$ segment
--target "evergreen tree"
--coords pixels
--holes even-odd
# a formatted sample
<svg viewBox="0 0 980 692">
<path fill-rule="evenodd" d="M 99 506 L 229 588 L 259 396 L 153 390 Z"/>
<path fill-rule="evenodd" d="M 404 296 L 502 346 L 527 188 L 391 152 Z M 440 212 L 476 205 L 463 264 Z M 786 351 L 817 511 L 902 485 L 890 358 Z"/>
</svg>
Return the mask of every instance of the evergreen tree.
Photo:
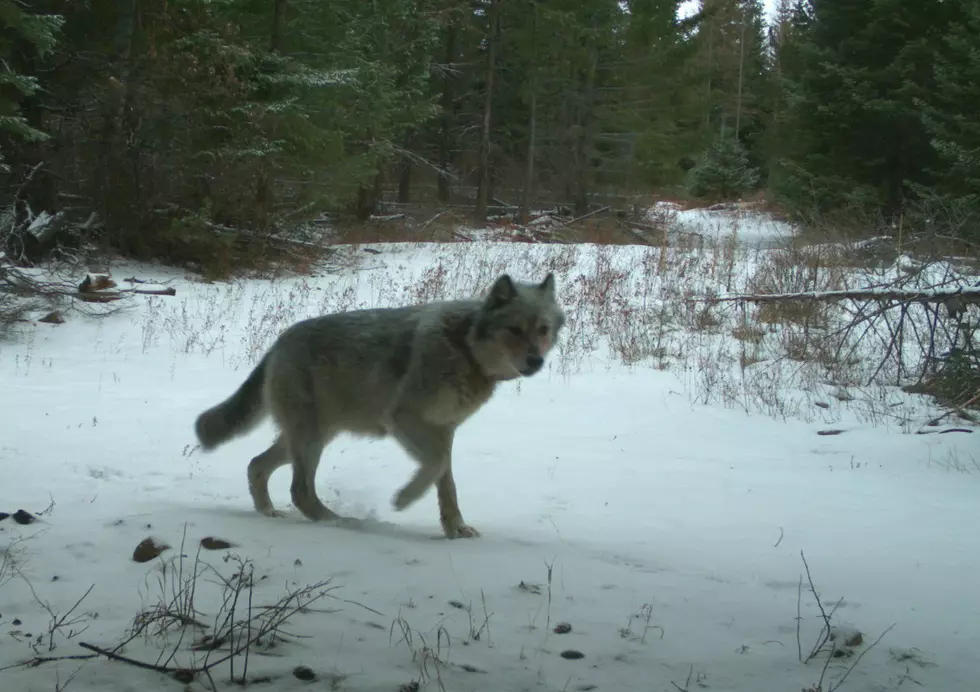
<svg viewBox="0 0 980 692">
<path fill-rule="evenodd" d="M 688 174 L 688 189 L 693 196 L 721 200 L 737 198 L 757 185 L 759 178 L 759 171 L 751 166 L 747 152 L 741 143 L 735 137 L 726 137 L 720 139 L 708 149 Z"/>
<path fill-rule="evenodd" d="M 793 72 L 783 72 L 788 84 L 789 108 L 784 126 L 792 131 L 792 143 L 781 164 L 778 193 L 798 212 L 821 212 L 848 206 L 869 210 L 881 209 L 887 216 L 896 216 L 904 207 L 910 183 L 928 183 L 936 159 L 914 100 L 932 92 L 933 73 L 929 66 L 948 25 L 949 3 L 924 3 L 919 0 L 859 0 L 843 3 L 833 0 L 810 0 L 806 22 L 800 34 L 799 55 Z"/>
<path fill-rule="evenodd" d="M 58 33 L 63 23 L 63 17 L 56 14 L 47 14 L 27 11 L 18 0 L 0 0 L 0 172 L 10 172 L 4 158 L 4 150 L 12 148 L 15 142 L 38 142 L 47 139 L 49 135 L 39 128 L 40 122 L 32 122 L 22 112 L 23 102 L 37 95 L 40 85 L 35 75 L 30 73 L 30 68 L 35 66 L 36 59 L 50 56 L 56 44 Z"/>
<path fill-rule="evenodd" d="M 753 167 L 762 164 L 766 157 L 763 136 L 770 120 L 775 93 L 766 48 L 762 4 L 757 0 L 704 0 L 701 12 L 702 20 L 694 40 L 697 52 L 692 64 L 701 95 L 700 147 L 708 159 L 716 158 L 720 151 L 745 150 Z M 716 143 L 727 138 L 738 139 L 739 146 L 719 147 Z"/>
<path fill-rule="evenodd" d="M 953 230 L 976 241 L 980 239 L 980 95 L 980 5 L 969 0 L 956 0 L 963 14 L 953 23 L 934 62 L 936 84 L 934 93 L 922 101 L 923 118 L 931 143 L 939 158 L 934 170 L 937 180 L 935 194 L 953 224 Z M 922 190 L 923 196 L 931 196 L 931 190 Z"/>
</svg>

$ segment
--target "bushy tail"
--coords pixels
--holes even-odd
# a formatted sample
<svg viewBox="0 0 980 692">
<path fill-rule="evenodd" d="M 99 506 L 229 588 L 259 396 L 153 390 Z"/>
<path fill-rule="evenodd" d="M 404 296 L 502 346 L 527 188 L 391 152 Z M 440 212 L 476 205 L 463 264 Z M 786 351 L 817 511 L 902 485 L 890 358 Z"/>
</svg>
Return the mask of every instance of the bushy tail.
<svg viewBox="0 0 980 692">
<path fill-rule="evenodd" d="M 262 395 L 267 358 L 264 359 L 256 366 L 245 381 L 231 397 L 200 414 L 195 423 L 195 432 L 204 450 L 211 450 L 232 438 L 246 433 L 261 421 L 264 415 L 264 411 Z"/>
</svg>

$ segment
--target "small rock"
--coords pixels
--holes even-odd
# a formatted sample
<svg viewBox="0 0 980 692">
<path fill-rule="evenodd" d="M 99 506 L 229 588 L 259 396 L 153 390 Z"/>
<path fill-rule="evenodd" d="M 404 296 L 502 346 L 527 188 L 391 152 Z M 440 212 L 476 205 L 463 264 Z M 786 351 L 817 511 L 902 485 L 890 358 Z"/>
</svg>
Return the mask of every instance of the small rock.
<svg viewBox="0 0 980 692">
<path fill-rule="evenodd" d="M 827 429 L 825 430 L 821 430 L 817 431 L 817 435 L 825 436 L 838 435 L 844 432 L 844 430 L 836 429 Z"/>
<path fill-rule="evenodd" d="M 0 513 L 0 521 L 1 521 L 9 517 L 10 515 L 9 513 L 1 512 Z"/>
<path fill-rule="evenodd" d="M 813 403 L 820 408 L 828 409 L 831 407 L 828 403 L 820 401 L 817 401 Z"/>
<path fill-rule="evenodd" d="M 149 561 L 157 557 L 170 547 L 166 544 L 158 543 L 152 537 L 148 537 L 139 543 L 135 549 L 132 558 L 135 562 L 144 563 Z"/>
<path fill-rule="evenodd" d="M 47 314 L 39 319 L 38 321 L 42 323 L 53 324 L 63 324 L 65 320 L 61 312 L 56 310 Z"/>
<path fill-rule="evenodd" d="M 845 647 L 854 648 L 860 646 L 863 642 L 863 636 L 859 629 L 848 626 L 834 627 L 830 635 L 830 640 L 839 646 L 843 645 Z"/>
<path fill-rule="evenodd" d="M 457 609 L 466 610 L 466 605 L 459 601 L 455 600 L 451 600 L 447 602 L 450 606 Z"/>
<path fill-rule="evenodd" d="M 316 680 L 316 674 L 312 669 L 306 666 L 297 666 L 293 671 L 293 675 L 298 679 L 306 682 L 310 682 Z"/>
<path fill-rule="evenodd" d="M 179 682 L 183 684 L 189 684 L 194 681 L 195 677 L 194 671 L 187 669 L 179 669 L 173 673 L 173 677 Z"/>
<path fill-rule="evenodd" d="M 30 524 L 36 521 L 36 517 L 22 509 L 18 509 L 12 516 L 15 522 L 19 524 L 24 525 Z"/>
<path fill-rule="evenodd" d="M 19 619 L 17 619 L 15 618 L 12 622 L 13 625 L 16 626 L 20 626 L 22 623 L 23 622 Z"/>
<path fill-rule="evenodd" d="M 541 594 L 542 592 L 541 586 L 538 584 L 526 582 L 522 580 L 518 585 L 518 589 L 534 594 Z"/>
<path fill-rule="evenodd" d="M 566 634 L 572 632 L 572 627 L 570 623 L 563 622 L 556 624 L 553 631 L 557 634 Z"/>
<path fill-rule="evenodd" d="M 584 654 L 582 652 L 575 650 L 565 650 L 560 653 L 560 655 L 562 658 L 570 660 L 576 660 L 584 658 Z"/>
<path fill-rule="evenodd" d="M 201 539 L 200 543 L 202 548 L 209 550 L 222 550 L 237 547 L 232 543 L 228 541 L 209 536 Z"/>
</svg>

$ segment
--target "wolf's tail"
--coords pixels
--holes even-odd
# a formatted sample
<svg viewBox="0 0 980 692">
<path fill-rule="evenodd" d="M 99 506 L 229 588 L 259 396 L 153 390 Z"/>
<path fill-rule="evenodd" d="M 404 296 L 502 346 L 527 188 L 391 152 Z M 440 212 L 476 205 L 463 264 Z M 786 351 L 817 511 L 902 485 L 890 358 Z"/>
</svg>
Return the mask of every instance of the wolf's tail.
<svg viewBox="0 0 980 692">
<path fill-rule="evenodd" d="M 210 450 L 239 435 L 245 434 L 261 421 L 265 414 L 262 394 L 268 357 L 266 357 L 254 368 L 245 381 L 231 397 L 200 414 L 195 423 L 195 432 L 204 450 Z"/>
</svg>

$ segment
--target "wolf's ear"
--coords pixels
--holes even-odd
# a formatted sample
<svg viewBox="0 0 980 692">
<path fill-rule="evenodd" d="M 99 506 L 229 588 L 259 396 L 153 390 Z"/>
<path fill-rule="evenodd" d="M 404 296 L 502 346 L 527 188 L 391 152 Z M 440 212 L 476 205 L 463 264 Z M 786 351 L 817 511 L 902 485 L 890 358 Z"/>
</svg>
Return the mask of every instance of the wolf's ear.
<svg viewBox="0 0 980 692">
<path fill-rule="evenodd" d="M 543 281 L 538 287 L 549 299 L 553 299 L 555 292 L 555 278 L 553 272 L 549 272 Z"/>
<path fill-rule="evenodd" d="M 509 275 L 503 273 L 496 281 L 491 288 L 488 296 L 486 300 L 487 307 L 492 308 L 499 307 L 507 303 L 516 296 L 516 289 Z"/>
</svg>

